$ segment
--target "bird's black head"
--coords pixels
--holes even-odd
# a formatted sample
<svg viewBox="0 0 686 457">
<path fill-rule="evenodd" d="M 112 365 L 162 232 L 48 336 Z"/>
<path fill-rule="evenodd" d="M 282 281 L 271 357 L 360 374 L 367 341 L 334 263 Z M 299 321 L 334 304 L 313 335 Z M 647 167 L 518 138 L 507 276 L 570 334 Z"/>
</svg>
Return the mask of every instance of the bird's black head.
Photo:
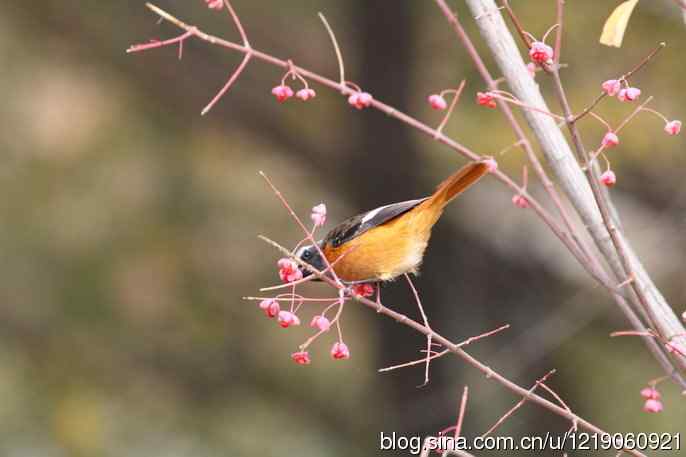
<svg viewBox="0 0 686 457">
<path fill-rule="evenodd" d="M 300 248 L 296 253 L 296 257 L 320 271 L 323 271 L 326 267 L 326 265 L 316 246 L 312 245 L 308 245 Z M 312 274 L 310 271 L 302 267 L 299 267 L 303 274 L 303 277 L 306 277 Z"/>
</svg>

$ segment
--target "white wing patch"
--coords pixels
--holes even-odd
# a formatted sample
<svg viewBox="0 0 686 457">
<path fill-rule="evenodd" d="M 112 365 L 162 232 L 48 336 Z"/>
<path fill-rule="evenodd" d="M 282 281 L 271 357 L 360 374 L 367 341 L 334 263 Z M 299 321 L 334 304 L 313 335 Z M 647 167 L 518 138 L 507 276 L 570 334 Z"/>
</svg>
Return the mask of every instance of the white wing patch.
<svg viewBox="0 0 686 457">
<path fill-rule="evenodd" d="M 384 209 L 385 209 L 395 204 L 390 204 L 388 205 L 382 206 L 370 211 L 367 213 L 365 215 L 359 224 L 363 224 L 374 218 L 376 215 Z"/>
</svg>

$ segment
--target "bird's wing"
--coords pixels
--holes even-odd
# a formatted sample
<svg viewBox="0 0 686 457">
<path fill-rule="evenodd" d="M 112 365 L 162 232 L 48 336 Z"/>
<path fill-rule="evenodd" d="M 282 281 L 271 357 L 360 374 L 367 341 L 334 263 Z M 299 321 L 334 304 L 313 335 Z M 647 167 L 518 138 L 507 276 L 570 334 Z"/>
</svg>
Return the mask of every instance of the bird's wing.
<svg viewBox="0 0 686 457">
<path fill-rule="evenodd" d="M 371 229 L 387 222 L 409 211 L 427 199 L 428 198 L 423 198 L 386 205 L 350 218 L 344 221 L 328 233 L 324 240 L 324 244 L 330 243 L 335 247 L 353 239 Z"/>
</svg>

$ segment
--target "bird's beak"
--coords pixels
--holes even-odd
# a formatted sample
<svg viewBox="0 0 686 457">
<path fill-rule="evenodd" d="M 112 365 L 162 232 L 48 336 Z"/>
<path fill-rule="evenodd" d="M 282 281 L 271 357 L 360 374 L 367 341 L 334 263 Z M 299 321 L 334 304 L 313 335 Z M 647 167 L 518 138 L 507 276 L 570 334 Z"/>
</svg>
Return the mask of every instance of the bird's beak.
<svg viewBox="0 0 686 457">
<path fill-rule="evenodd" d="M 303 278 L 306 278 L 313 275 L 313 274 L 310 270 L 299 265 L 298 267 L 300 270 L 302 274 Z M 313 281 L 321 281 L 321 279 L 317 277 L 316 277 L 311 280 Z"/>
<path fill-rule="evenodd" d="M 302 266 L 303 265 L 298 265 L 298 267 L 300 270 L 302 274 L 303 278 L 305 278 L 313 274 L 312 273 L 309 269 L 308 269 Z"/>
</svg>

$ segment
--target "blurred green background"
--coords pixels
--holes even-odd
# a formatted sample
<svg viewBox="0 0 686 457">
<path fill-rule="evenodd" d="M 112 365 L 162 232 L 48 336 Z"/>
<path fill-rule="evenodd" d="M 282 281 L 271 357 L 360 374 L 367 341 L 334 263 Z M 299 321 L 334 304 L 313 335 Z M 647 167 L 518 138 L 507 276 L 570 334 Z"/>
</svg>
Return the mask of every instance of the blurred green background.
<svg viewBox="0 0 686 457">
<path fill-rule="evenodd" d="M 518 399 L 453 357 L 433 363 L 431 384 L 421 389 L 422 367 L 381 374 L 376 369 L 417 358 L 425 340 L 417 334 L 354 304 L 347 306 L 342 323 L 353 358 L 336 363 L 327 356 L 333 334 L 314 345 L 312 366 L 296 366 L 288 356 L 310 333 L 307 327 L 283 330 L 242 297 L 278 281 L 275 264 L 279 254 L 256 238 L 261 233 L 292 246 L 301 235 L 256 171 L 267 172 L 303 217 L 321 200 L 329 207 L 329 224 L 385 203 L 422 196 L 465 161 L 455 153 L 378 112 L 353 110 L 339 94 L 314 85 L 319 97 L 310 102 L 275 103 L 270 92 L 283 73 L 254 60 L 228 95 L 204 118 L 199 113 L 241 59 L 237 54 L 194 41 L 187 42 L 182 62 L 172 47 L 129 56 L 124 51 L 131 44 L 179 34 L 170 24 L 159 24 L 141 0 L 93 2 L 4 0 L 0 6 L 0 83 L 3 89 L 0 129 L 0 258 L 0 456 L 378 456 L 379 432 L 429 435 L 453 423 L 463 385 L 472 388 L 464 434 L 478 436 Z M 473 353 L 520 384 L 529 385 L 551 368 L 559 370 L 549 383 L 576 412 L 610 431 L 683 431 L 686 403 L 675 386 L 664 383 L 664 413 L 644 414 L 639 389 L 662 372 L 636 338 L 610 339 L 608 333 L 628 326 L 605 292 L 591 281 L 531 212 L 513 208 L 509 191 L 490 177 L 452 205 L 436 228 L 417 283 L 434 328 L 456 341 L 510 322 L 511 330 L 470 347 Z M 323 11 L 336 31 L 346 61 L 348 77 L 379 98 L 435 126 L 441 117 L 424 102 L 427 95 L 468 79 L 466 93 L 446 132 L 477 151 L 494 155 L 515 140 L 498 112 L 477 107 L 471 98 L 483 85 L 433 2 L 352 0 L 234 1 L 253 46 L 335 78 L 335 57 L 316 13 Z M 621 145 L 609 153 L 619 180 L 613 192 L 630 236 L 659 286 L 680 314 L 685 308 L 686 209 L 684 136 L 667 137 L 658 118 L 642 113 L 621 136 Z M 602 81 L 628 70 L 660 40 L 669 43 L 658 59 L 632 81 L 669 117 L 686 119 L 684 23 L 671 1 L 640 1 L 620 50 L 596 44 L 604 20 L 617 2 L 567 2 L 563 61 L 570 66 L 562 74 L 577 111 L 595 97 Z M 160 0 L 157 4 L 190 23 L 227 38 L 239 39 L 224 11 L 214 14 L 199 0 Z M 513 436 L 568 429 L 567 422 L 528 404 L 499 430 Z M 554 21 L 554 1 L 512 2 L 531 33 L 540 37 Z M 395 310 L 417 315 L 406 285 L 400 280 L 384 288 L 385 299 Z M 615 125 L 634 107 L 609 99 L 597 110 Z M 501 166 L 518 176 L 525 159 L 521 150 L 498 157 Z M 587 145 L 600 142 L 604 128 L 589 118 L 581 124 Z M 453 2 L 480 49 L 484 48 L 462 3 Z M 309 285 L 307 294 L 326 293 L 323 285 Z M 550 82 L 539 76 L 545 94 L 550 94 Z"/>
</svg>

